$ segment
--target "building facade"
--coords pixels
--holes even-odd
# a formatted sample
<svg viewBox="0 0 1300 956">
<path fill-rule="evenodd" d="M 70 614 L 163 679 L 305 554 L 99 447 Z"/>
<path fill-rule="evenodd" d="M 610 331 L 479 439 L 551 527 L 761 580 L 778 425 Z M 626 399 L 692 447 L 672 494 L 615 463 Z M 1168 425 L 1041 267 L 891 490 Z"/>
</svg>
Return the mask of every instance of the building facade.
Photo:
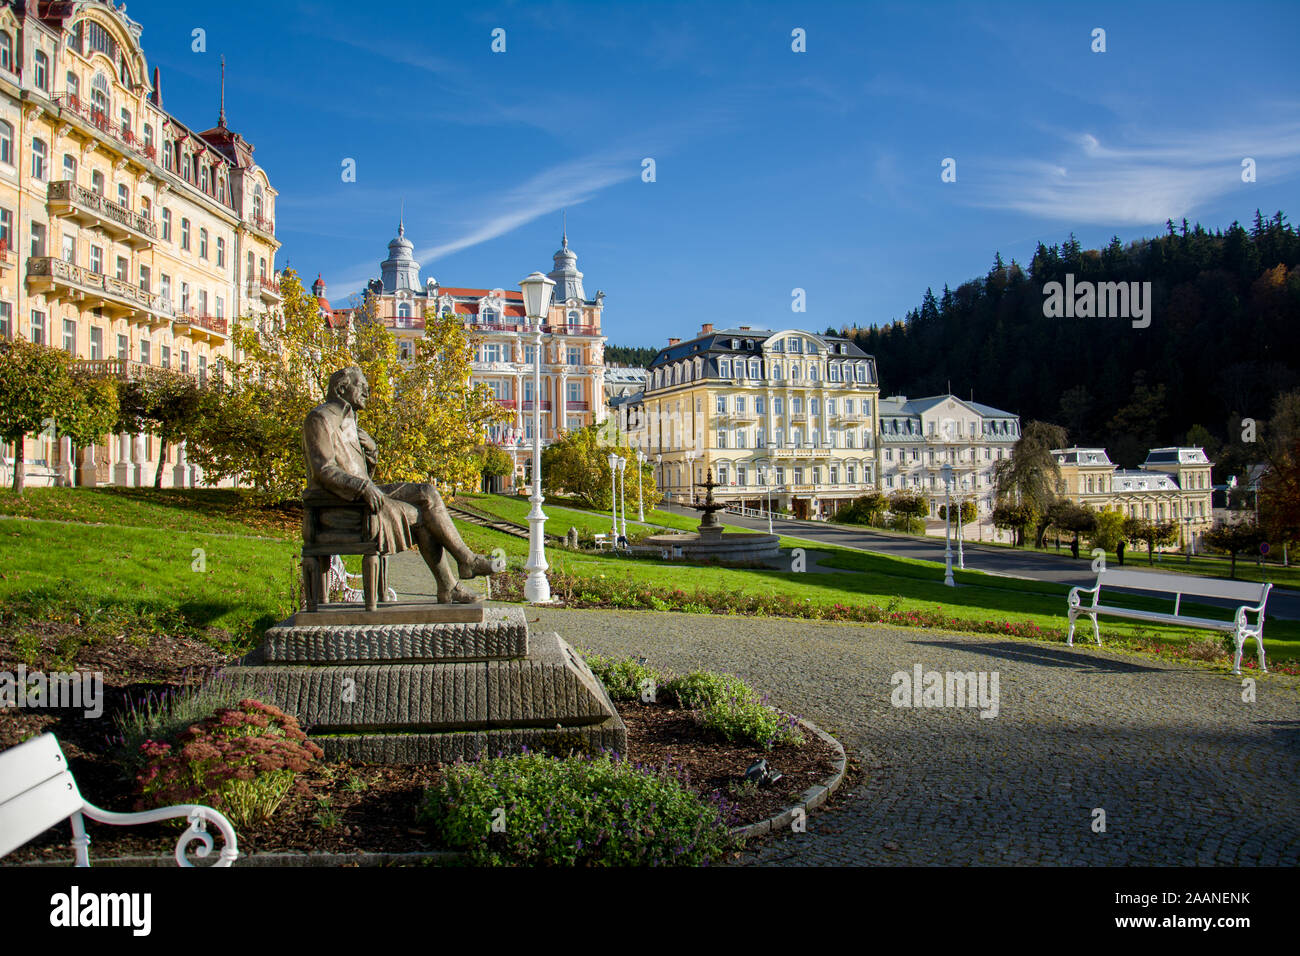
<svg viewBox="0 0 1300 956">
<path fill-rule="evenodd" d="M 1177 525 L 1184 542 L 1189 538 L 1198 546 L 1200 537 L 1213 523 L 1211 463 L 1201 447 L 1172 447 L 1151 449 L 1139 470 L 1118 469 L 1111 461 L 1105 449 L 1073 447 L 1053 450 L 1060 470 L 1059 494 L 1098 510 L 1111 509 L 1128 516 L 1160 524 L 1171 523 Z"/>
<path fill-rule="evenodd" d="M 943 468 L 946 464 L 952 467 L 951 497 L 975 502 L 979 518 L 990 515 L 995 504 L 994 471 L 997 462 L 1010 456 L 1021 431 L 1018 415 L 948 394 L 917 399 L 897 395 L 879 400 L 879 436 L 881 491 L 887 495 L 901 491 L 913 492 L 928 500 L 931 517 L 936 517 L 947 499 Z"/>
<path fill-rule="evenodd" d="M 711 470 L 718 485 L 713 494 L 720 500 L 752 508 L 787 510 L 801 517 L 831 514 L 848 501 L 876 487 L 875 423 L 877 415 L 878 381 L 874 359 L 846 339 L 794 329 L 775 331 L 747 327 L 719 330 L 705 324 L 696 338 L 684 342 L 673 338 L 651 363 L 645 389 L 638 402 L 630 395 L 626 417 L 631 441 L 655 462 L 658 487 L 667 496 L 685 502 L 702 493 L 696 487 Z"/>
<path fill-rule="evenodd" d="M 521 290 L 444 287 L 433 276 L 421 281 L 419 263 L 413 258 L 413 244 L 405 237 L 404 222 L 400 222 L 397 236 L 389 243 L 389 256 L 381 264 L 381 278 L 371 281 L 366 294 L 374 299 L 378 317 L 395 332 L 402 359 L 411 357 L 417 340 L 424 334 L 426 312 L 457 315 L 477 343 L 471 381 L 491 387 L 500 403 L 514 412 L 514 419 L 489 437 L 516 454 L 518 475 L 531 466 L 524 451 L 531 448 L 533 437 L 535 334 L 527 324 Z M 603 354 L 605 339 L 601 330 L 604 292 L 588 299 L 574 251 L 569 248 L 565 232 L 549 276 L 555 285 L 546 324 L 542 326 L 541 435 L 543 446 L 552 442 L 561 430 L 574 430 L 606 418 Z M 313 294 L 323 300 L 325 285 L 318 279 Z M 347 315 L 346 311 L 332 310 L 332 315 Z"/>
<path fill-rule="evenodd" d="M 143 29 L 118 6 L 94 0 L 0 5 L 0 335 L 63 348 L 93 371 L 120 377 L 139 376 L 159 367 L 206 378 L 231 352 L 231 324 L 237 316 L 264 316 L 277 310 L 281 298 L 275 276 L 275 189 L 253 158 L 253 146 L 226 125 L 223 93 L 216 126 L 199 133 L 164 110 L 159 70 L 150 73 L 139 41 Z M 44 468 L 61 483 L 152 484 L 159 443 L 150 436 L 122 434 L 94 447 L 74 450 L 68 441 L 28 437 L 24 455 L 38 481 Z M 191 485 L 201 476 L 186 462 L 184 446 L 167 451 L 164 485 Z M 2 458 L 12 463 L 14 448 L 4 448 Z"/>
</svg>

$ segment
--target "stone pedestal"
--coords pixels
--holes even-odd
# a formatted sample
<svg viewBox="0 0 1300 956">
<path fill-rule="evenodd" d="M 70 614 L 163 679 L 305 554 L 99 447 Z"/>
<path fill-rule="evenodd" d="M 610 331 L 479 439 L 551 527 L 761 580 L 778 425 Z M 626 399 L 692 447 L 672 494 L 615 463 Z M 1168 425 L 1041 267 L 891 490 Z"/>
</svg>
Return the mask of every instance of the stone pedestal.
<svg viewBox="0 0 1300 956">
<path fill-rule="evenodd" d="M 403 604 L 368 613 L 359 605 L 324 605 L 315 614 L 300 613 L 268 630 L 259 648 L 225 674 L 255 680 L 257 697 L 294 714 L 328 758 L 389 763 L 440 762 L 545 748 L 626 751 L 626 729 L 606 691 L 575 651 L 555 633 L 531 634 L 522 609 L 485 609 L 480 605 Z"/>
</svg>

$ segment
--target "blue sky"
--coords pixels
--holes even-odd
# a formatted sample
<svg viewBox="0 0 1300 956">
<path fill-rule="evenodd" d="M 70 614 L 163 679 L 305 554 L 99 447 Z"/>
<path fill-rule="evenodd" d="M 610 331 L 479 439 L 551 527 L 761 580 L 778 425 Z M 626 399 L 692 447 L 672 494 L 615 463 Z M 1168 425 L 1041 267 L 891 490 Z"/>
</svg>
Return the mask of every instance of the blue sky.
<svg viewBox="0 0 1300 956">
<path fill-rule="evenodd" d="M 402 204 L 423 274 L 450 286 L 511 287 L 532 270 L 550 271 L 564 209 L 589 296 L 606 291 L 605 330 L 613 344 L 663 346 L 668 336 L 691 337 L 702 323 L 807 328 L 886 322 L 902 316 L 924 293 L 986 273 L 995 251 L 1027 263 L 1037 241 L 1058 242 L 1073 230 L 1086 247 L 1153 234 L 1185 216 L 1213 228 L 1281 208 L 1294 220 L 1300 169 L 1300 4 L 1106 3 L 1086 5 L 904 3 L 455 3 L 231 2 L 216 7 L 221 17 L 159 0 L 131 0 L 149 62 L 161 67 L 165 107 L 196 129 L 215 124 L 220 55 L 226 55 L 228 123 L 251 141 L 277 189 L 280 256 L 310 281 L 320 271 L 337 306 L 379 271 Z M 1256 159 L 1258 182 L 1241 182 L 1242 158 Z M 207 53 L 192 52 L 191 30 L 206 29 Z M 957 182 L 940 182 L 941 162 L 956 159 Z M 807 313 L 790 311 L 794 288 L 806 290 Z M 806 53 L 791 51 L 793 29 L 806 30 Z M 1096 27 L 1106 30 L 1106 53 L 1090 51 Z M 357 182 L 342 182 L 342 162 L 356 160 Z M 642 160 L 655 159 L 656 182 L 642 182 Z M 505 29 L 505 53 L 490 50 L 495 28 Z"/>
</svg>

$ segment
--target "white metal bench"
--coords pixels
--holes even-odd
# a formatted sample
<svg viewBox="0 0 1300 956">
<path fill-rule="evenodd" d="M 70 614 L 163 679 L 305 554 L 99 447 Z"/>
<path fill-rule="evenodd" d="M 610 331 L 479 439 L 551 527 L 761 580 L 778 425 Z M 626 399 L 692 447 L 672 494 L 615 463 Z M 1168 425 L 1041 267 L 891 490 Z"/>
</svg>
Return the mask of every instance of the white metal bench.
<svg viewBox="0 0 1300 956">
<path fill-rule="evenodd" d="M 1199 577 L 1175 573 L 1158 573 L 1107 569 L 1099 572 L 1095 586 L 1091 588 L 1073 587 L 1068 594 L 1068 610 L 1069 628 L 1067 642 L 1072 647 L 1077 615 L 1091 617 L 1096 643 L 1101 646 L 1097 615 L 1105 615 L 1196 628 L 1233 632 L 1235 637 L 1234 674 L 1239 674 L 1245 640 L 1253 637 L 1256 643 L 1260 670 L 1266 672 L 1265 655 L 1262 640 L 1265 606 L 1272 584 L 1244 582 Z M 1172 614 L 1101 604 L 1102 587 L 1131 589 L 1174 595 L 1174 605 Z M 1216 598 L 1242 602 L 1236 609 L 1231 622 L 1190 616 L 1180 612 L 1182 596 Z M 1081 603 L 1081 594 L 1093 594 L 1093 601 L 1089 607 Z M 1256 614 L 1254 624 L 1248 621 L 1248 614 Z"/>
<path fill-rule="evenodd" d="M 594 544 L 601 550 L 604 550 L 609 543 L 609 536 L 605 533 L 597 533 L 593 535 Z"/>
<path fill-rule="evenodd" d="M 56 738 L 48 732 L 0 753 L 0 859 L 64 819 L 70 819 L 76 867 L 89 867 L 89 839 L 82 816 L 104 824 L 135 825 L 182 817 L 187 818 L 189 825 L 178 841 L 174 853 L 178 866 L 193 867 L 184 854 L 196 840 L 200 845 L 193 850 L 199 858 L 207 857 L 213 846 L 212 836 L 206 829 L 207 822 L 213 824 L 221 834 L 224 843 L 214 867 L 229 867 L 238 856 L 236 833 L 229 820 L 217 810 L 202 805 L 179 805 L 135 813 L 120 813 L 103 810 L 86 801 L 80 793 Z"/>
</svg>

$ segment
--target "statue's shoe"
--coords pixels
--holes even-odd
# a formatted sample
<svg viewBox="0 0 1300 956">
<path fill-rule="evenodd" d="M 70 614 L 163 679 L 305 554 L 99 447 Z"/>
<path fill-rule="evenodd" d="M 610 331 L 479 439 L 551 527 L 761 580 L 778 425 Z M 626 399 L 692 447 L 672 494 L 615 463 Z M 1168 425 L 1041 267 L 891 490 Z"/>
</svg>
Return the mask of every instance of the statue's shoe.
<svg viewBox="0 0 1300 956">
<path fill-rule="evenodd" d="M 457 585 L 451 592 L 439 592 L 438 599 L 438 603 L 462 603 L 464 604 L 475 603 L 480 600 L 480 596 L 474 592 Z"/>
<path fill-rule="evenodd" d="M 468 562 L 458 561 L 458 578 L 464 579 L 496 573 L 501 569 L 496 568 L 490 556 L 474 554 Z"/>
</svg>

